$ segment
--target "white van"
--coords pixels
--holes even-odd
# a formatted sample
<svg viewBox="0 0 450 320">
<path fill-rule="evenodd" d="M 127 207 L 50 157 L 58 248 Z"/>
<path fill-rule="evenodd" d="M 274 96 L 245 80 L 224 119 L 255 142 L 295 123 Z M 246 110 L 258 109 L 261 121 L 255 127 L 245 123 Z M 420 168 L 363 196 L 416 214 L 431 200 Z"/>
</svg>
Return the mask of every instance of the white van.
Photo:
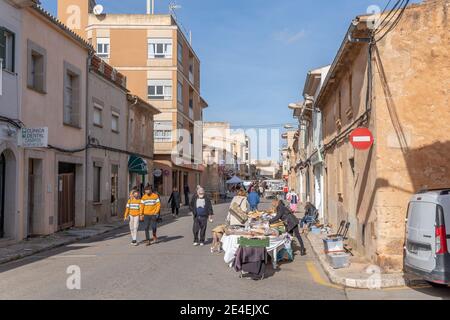
<svg viewBox="0 0 450 320">
<path fill-rule="evenodd" d="M 406 228 L 406 237 L 404 251 L 404 268 L 406 273 L 410 273 L 420 277 L 432 284 L 445 285 L 450 285 L 450 255 L 448 249 L 450 245 L 450 189 L 439 189 L 419 192 L 413 196 L 409 204 Z M 446 220 L 449 224 L 446 228 Z"/>
</svg>

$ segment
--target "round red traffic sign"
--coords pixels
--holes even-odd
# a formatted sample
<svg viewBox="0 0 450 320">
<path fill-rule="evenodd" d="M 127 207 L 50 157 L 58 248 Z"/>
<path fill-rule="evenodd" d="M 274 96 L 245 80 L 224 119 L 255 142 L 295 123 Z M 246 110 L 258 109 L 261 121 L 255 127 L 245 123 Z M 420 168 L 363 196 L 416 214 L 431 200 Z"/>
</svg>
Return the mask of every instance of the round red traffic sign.
<svg viewBox="0 0 450 320">
<path fill-rule="evenodd" d="M 352 145 L 355 149 L 362 150 L 366 150 L 370 148 L 373 144 L 374 142 L 374 138 L 370 130 L 366 128 L 357 128 L 351 133 L 350 137 L 350 141 Z"/>
</svg>

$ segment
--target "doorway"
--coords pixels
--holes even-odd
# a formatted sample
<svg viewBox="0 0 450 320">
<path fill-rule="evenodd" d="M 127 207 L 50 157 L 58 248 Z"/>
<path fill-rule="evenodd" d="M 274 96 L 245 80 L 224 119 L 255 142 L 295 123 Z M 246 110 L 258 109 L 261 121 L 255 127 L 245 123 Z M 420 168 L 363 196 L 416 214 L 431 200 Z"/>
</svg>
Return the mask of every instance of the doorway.
<svg viewBox="0 0 450 320">
<path fill-rule="evenodd" d="M 58 231 L 68 229 L 74 226 L 75 222 L 75 178 L 76 168 L 74 164 L 64 163 L 59 163 L 58 188 Z"/>
<path fill-rule="evenodd" d="M 4 227 L 5 215 L 5 178 L 6 160 L 4 155 L 3 152 L 0 156 L 0 238 L 3 238 L 5 233 Z"/>
<path fill-rule="evenodd" d="M 42 211 L 42 159 L 34 159 L 30 158 L 28 161 L 28 197 L 27 201 L 28 205 L 27 216 L 28 216 L 27 233 L 27 237 L 32 237 L 38 235 L 39 231 L 39 215 Z"/>
<path fill-rule="evenodd" d="M 317 209 L 319 212 L 319 218 L 322 219 L 324 215 L 323 200 L 323 167 L 321 164 L 319 165 L 314 166 L 314 188 L 315 196 L 314 194 L 315 205 Z"/>
<path fill-rule="evenodd" d="M 118 204 L 119 184 L 118 177 L 119 169 L 118 165 L 112 165 L 111 168 L 111 216 L 114 217 L 118 215 Z"/>
</svg>

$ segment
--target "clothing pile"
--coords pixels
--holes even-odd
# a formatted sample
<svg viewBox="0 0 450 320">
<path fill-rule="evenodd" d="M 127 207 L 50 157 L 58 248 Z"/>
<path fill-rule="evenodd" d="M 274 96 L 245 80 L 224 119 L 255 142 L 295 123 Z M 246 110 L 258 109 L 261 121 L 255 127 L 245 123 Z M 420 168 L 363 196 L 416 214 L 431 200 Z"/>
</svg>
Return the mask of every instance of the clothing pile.
<svg viewBox="0 0 450 320">
<path fill-rule="evenodd" d="M 234 268 L 236 272 L 241 272 L 241 276 L 243 274 L 249 275 L 252 279 L 256 280 L 260 280 L 264 279 L 266 266 L 268 259 L 267 251 L 265 247 L 248 247 L 240 246 L 236 253 L 235 257 Z"/>
</svg>

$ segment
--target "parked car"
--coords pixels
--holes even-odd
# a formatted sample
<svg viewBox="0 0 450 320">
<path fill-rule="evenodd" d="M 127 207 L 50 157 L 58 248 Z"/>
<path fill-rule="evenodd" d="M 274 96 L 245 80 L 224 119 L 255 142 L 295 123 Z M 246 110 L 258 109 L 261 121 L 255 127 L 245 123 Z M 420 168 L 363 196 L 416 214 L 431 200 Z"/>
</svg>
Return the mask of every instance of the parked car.
<svg viewBox="0 0 450 320">
<path fill-rule="evenodd" d="M 437 190 L 423 191 L 418 193 L 413 196 L 409 204 L 406 225 L 406 232 L 404 252 L 404 268 L 406 273 L 413 274 L 429 282 L 433 285 L 450 285 L 450 254 L 448 250 L 450 246 L 450 189 Z"/>
</svg>

